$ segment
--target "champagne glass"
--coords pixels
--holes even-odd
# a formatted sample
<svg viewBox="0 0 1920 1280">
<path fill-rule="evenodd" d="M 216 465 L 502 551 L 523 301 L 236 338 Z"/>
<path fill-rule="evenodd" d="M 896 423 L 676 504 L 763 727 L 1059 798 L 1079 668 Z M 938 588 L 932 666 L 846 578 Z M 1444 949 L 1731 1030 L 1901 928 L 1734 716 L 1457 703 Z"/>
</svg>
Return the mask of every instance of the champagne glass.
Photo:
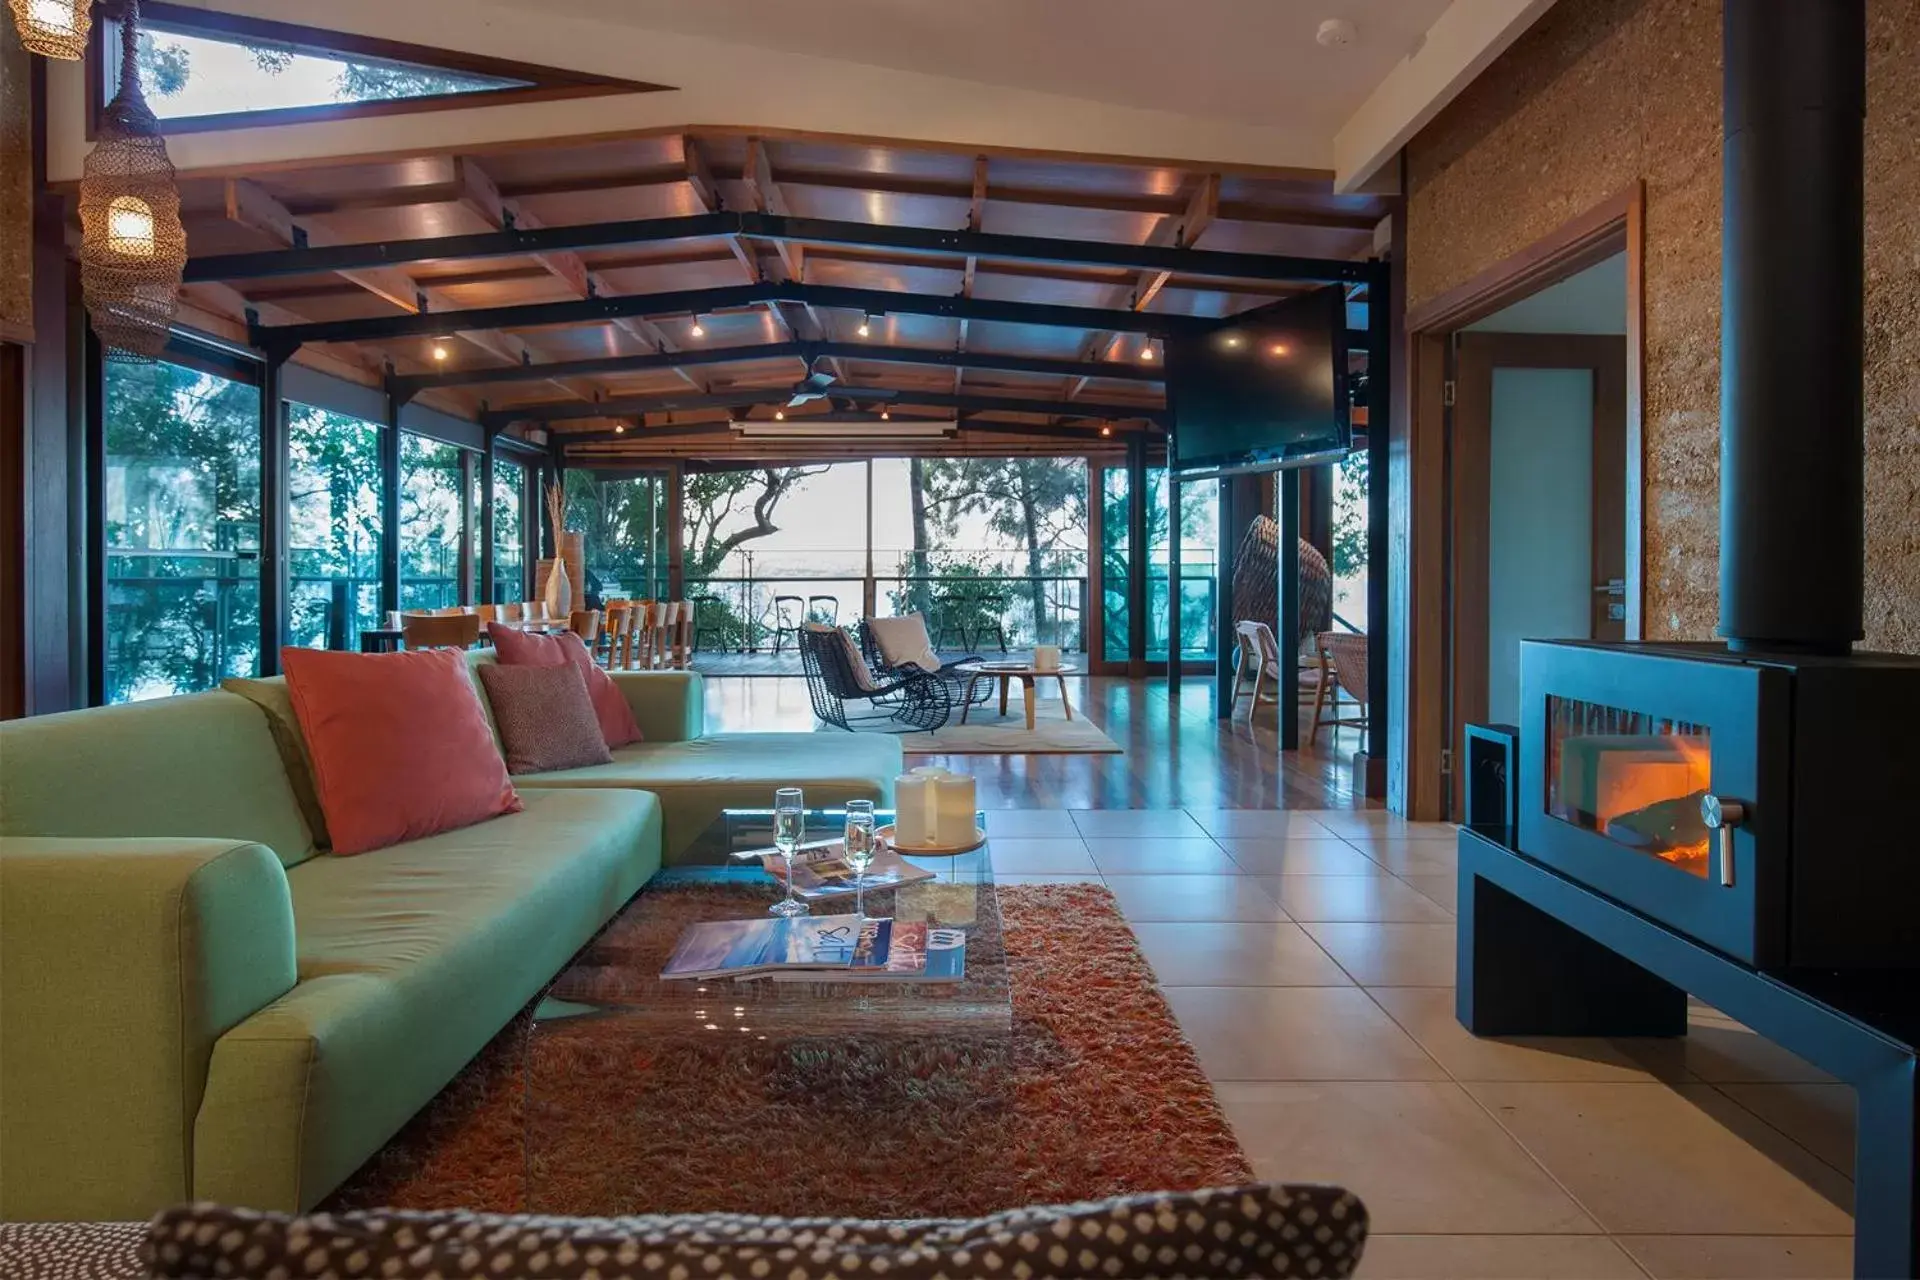
<svg viewBox="0 0 1920 1280">
<path fill-rule="evenodd" d="M 775 796 L 775 845 L 784 858 L 787 887 L 786 897 L 769 907 L 769 914 L 785 917 L 809 914 L 809 907 L 795 895 L 793 879 L 793 861 L 795 852 L 804 839 L 804 803 L 802 790 L 798 788 L 777 789 Z"/>
<path fill-rule="evenodd" d="M 875 817 L 873 801 L 857 799 L 847 802 L 844 833 L 844 855 L 846 862 L 856 871 L 856 916 L 864 920 L 864 875 L 876 857 Z"/>
</svg>

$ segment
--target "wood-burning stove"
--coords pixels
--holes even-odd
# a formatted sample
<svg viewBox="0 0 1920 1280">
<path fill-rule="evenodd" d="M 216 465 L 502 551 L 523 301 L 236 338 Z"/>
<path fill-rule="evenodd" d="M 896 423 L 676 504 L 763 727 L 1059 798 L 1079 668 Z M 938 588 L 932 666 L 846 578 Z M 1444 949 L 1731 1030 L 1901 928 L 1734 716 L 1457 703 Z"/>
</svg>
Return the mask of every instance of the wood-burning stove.
<svg viewBox="0 0 1920 1280">
<path fill-rule="evenodd" d="M 1524 642 L 1521 653 L 1522 717 L 1519 839 L 1521 851 L 1743 962 L 1770 969 L 1920 967 L 1920 853 L 1888 818 L 1885 800 L 1920 778 L 1920 660 L 1892 655 L 1772 655 L 1734 653 L 1723 645 Z"/>
</svg>

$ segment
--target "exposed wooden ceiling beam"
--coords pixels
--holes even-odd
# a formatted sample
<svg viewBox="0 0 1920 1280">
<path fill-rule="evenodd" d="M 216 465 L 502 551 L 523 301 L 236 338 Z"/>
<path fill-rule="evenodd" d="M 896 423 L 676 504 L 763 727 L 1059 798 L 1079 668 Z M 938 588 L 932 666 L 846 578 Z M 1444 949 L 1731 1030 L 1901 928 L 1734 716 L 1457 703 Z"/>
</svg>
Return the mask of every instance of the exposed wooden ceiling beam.
<svg viewBox="0 0 1920 1280">
<path fill-rule="evenodd" d="M 698 144 L 692 137 L 682 137 L 682 143 L 686 172 L 685 177 L 696 202 L 707 213 L 721 212 L 724 202 Z M 752 283 L 762 278 L 762 271 L 753 248 L 741 236 L 727 236 L 724 242 L 743 270 L 746 282 Z M 768 304 L 767 311 L 785 341 L 793 341 L 798 336 L 779 305 Z"/>
<path fill-rule="evenodd" d="M 763 139 L 749 136 L 742 178 L 755 211 L 791 217 L 791 208 L 773 173 L 770 159 Z M 805 252 L 801 244 L 776 240 L 774 247 L 788 279 L 794 282 L 804 282 Z M 800 336 L 814 340 L 831 340 L 833 335 L 811 303 L 803 302 L 798 307 L 806 317 L 810 331 Z M 836 358 L 826 361 L 837 380 L 844 382 L 848 378 L 845 369 Z M 773 307 L 777 312 L 781 305 L 774 302 Z"/>
<path fill-rule="evenodd" d="M 1164 216 L 1150 233 L 1145 243 L 1151 247 L 1193 248 L 1217 217 L 1220 182 L 1219 173 L 1203 174 L 1190 196 L 1184 214 Z M 1117 295 L 1111 305 L 1144 312 L 1172 276 L 1172 270 L 1146 269 L 1138 273 L 1132 282 L 1130 294 Z M 1095 335 L 1082 352 L 1082 360 L 1112 359 L 1121 335 L 1107 332 Z M 1082 377 L 1068 388 L 1066 399 L 1073 400 L 1092 380 Z"/>
<path fill-rule="evenodd" d="M 983 217 L 987 197 L 989 161 L 985 155 L 975 156 L 972 191 L 970 199 L 967 230 L 977 232 L 983 229 Z M 978 255 L 967 255 L 964 260 L 962 284 L 962 297 L 972 298 L 978 267 Z M 956 351 L 965 352 L 969 337 L 970 321 L 963 316 L 959 321 Z M 956 364 L 953 377 L 953 391 L 956 395 L 960 393 L 964 376 L 964 366 Z"/>
<path fill-rule="evenodd" d="M 508 206 L 497 185 L 478 162 L 470 157 L 456 157 L 454 161 L 458 202 L 493 230 L 518 228 L 537 231 L 543 224 L 534 214 Z M 566 250 L 531 255 L 542 268 L 565 285 L 575 298 L 586 299 L 603 292 L 616 292 L 574 251 Z M 656 326 L 638 317 L 616 317 L 610 322 L 650 351 L 671 350 L 669 345 Z M 690 385 L 702 390 L 706 389 L 682 370 L 674 371 Z M 595 387 L 596 396 L 603 389 Z"/>
<path fill-rule="evenodd" d="M 228 219 L 259 232 L 283 245 L 323 246 L 341 241 L 326 228 L 297 222 L 291 212 L 259 184 L 245 179 L 228 179 L 225 185 L 225 202 Z M 436 301 L 434 287 L 421 284 L 400 267 L 358 269 L 339 273 L 344 280 L 408 313 L 420 313 L 424 303 Z M 543 359 L 514 336 L 493 330 L 456 330 L 453 335 L 510 364 Z M 554 379 L 553 384 L 570 395 L 586 400 L 594 399 L 599 390 L 577 379 Z M 276 308 L 285 319 L 274 321 L 255 304 L 255 309 L 264 323 L 301 323 L 291 312 Z"/>
</svg>

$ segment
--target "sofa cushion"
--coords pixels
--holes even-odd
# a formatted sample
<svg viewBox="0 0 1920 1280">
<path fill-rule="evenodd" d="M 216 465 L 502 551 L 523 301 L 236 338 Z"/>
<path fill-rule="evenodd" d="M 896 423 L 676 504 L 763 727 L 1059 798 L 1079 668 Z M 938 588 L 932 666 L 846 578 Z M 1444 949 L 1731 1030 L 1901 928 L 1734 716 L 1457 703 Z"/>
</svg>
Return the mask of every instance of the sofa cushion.
<svg viewBox="0 0 1920 1280">
<path fill-rule="evenodd" d="M 316 785 L 336 854 L 354 854 L 468 825 L 521 807 L 461 653 L 450 649 L 361 655 L 288 647 L 282 654 L 291 695 L 314 766 Z"/>
<path fill-rule="evenodd" d="M 332 845 L 314 778 L 312 761 L 285 679 L 277 678 L 230 678 L 222 681 L 221 687 L 254 703 L 264 714 L 295 799 L 312 833 L 315 849 L 326 852 Z"/>
<path fill-rule="evenodd" d="M 779 1276 L 784 1280 L 873 1275 L 919 1280 L 957 1276 L 1082 1277 L 1348 1277 L 1360 1262 L 1369 1221 L 1362 1202 L 1339 1187 L 1253 1185 L 1245 1187 L 1122 1197 L 1080 1204 L 1021 1208 L 971 1220 L 877 1221 L 779 1218 L 718 1214 L 590 1219 L 385 1210 L 294 1220 L 204 1204 L 168 1210 L 151 1223 L 146 1246 L 157 1278 L 250 1273 L 458 1277 L 533 1274 L 552 1277 Z"/>
<path fill-rule="evenodd" d="M 27 718 L 0 724 L 0 835 L 66 837 L 181 837 L 251 841 L 268 846 L 289 868 L 314 855 L 314 837 L 302 814 L 265 717 L 256 706 L 233 694 L 216 691 L 131 704 Z"/>
<path fill-rule="evenodd" d="M 868 619 L 867 624 L 882 658 L 887 666 L 896 667 L 911 664 L 926 672 L 938 672 L 941 668 L 941 662 L 935 651 L 923 615 L 914 611 L 898 617 Z"/>
<path fill-rule="evenodd" d="M 492 665 L 476 668 L 493 713 L 510 775 L 609 763 L 612 759 L 585 686 L 569 663 L 550 665 Z"/>
<path fill-rule="evenodd" d="M 548 791 L 526 794 L 522 812 L 351 858 L 316 858 L 289 873 L 299 982 L 291 992 L 228 1032 L 216 1045 L 194 1131 L 194 1195 L 290 1210 L 314 1204 L 372 1154 L 508 1022 L 642 885 L 659 865 L 659 807 L 652 797 L 639 793 Z"/>
<path fill-rule="evenodd" d="M 580 637 L 569 632 L 558 635 L 544 635 L 502 626 L 489 632 L 501 665 L 513 666 L 570 664 L 579 672 L 593 705 L 606 746 L 613 748 L 642 740 L 641 731 L 624 696 L 614 685 L 610 676 L 595 663 Z"/>
<path fill-rule="evenodd" d="M 516 780 L 521 788 L 638 788 L 657 794 L 664 810 L 664 859 L 671 864 L 716 820 L 724 808 L 770 808 L 777 787 L 802 785 L 809 805 L 836 805 L 857 797 L 890 804 L 892 781 L 903 769 L 903 751 L 897 738 L 880 734 L 837 734 L 827 740 L 814 733 L 721 733 L 683 742 L 647 742 L 614 750 L 612 763 L 565 771 L 523 775 Z"/>
</svg>

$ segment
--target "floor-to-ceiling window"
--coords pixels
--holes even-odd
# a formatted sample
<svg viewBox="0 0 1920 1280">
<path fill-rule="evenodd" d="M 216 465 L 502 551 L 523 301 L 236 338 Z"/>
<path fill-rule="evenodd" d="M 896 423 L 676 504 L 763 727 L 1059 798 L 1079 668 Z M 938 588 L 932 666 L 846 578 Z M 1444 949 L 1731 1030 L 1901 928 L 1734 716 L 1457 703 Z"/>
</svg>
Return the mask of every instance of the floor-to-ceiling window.
<svg viewBox="0 0 1920 1280">
<path fill-rule="evenodd" d="M 118 702 L 207 689 L 228 676 L 257 674 L 260 654 L 260 398 L 256 386 L 164 361 L 148 364 L 106 363 L 104 377 L 105 469 L 103 479 L 106 591 L 103 700 Z"/>
<path fill-rule="evenodd" d="M 526 594 L 525 567 L 525 534 L 524 513 L 527 476 L 524 466 L 504 458 L 496 458 L 493 468 L 493 600 L 498 603 L 514 603 L 522 601 Z"/>
<path fill-rule="evenodd" d="M 1179 652 L 1183 661 L 1212 661 L 1215 652 L 1217 571 L 1219 542 L 1218 486 L 1210 482 L 1185 484 L 1181 487 Z M 1148 552 L 1149 572 L 1147 656 L 1150 661 L 1166 661 L 1172 622 L 1169 596 L 1171 529 L 1167 471 L 1155 467 L 1148 472 Z"/>
<path fill-rule="evenodd" d="M 1102 471 L 1102 577 L 1104 649 L 1103 657 L 1106 661 L 1124 663 L 1129 660 L 1129 475 L 1125 469 L 1114 465 Z"/>
<path fill-rule="evenodd" d="M 460 449 L 410 433 L 403 433 L 401 448 L 401 605 L 404 610 L 450 607 L 460 604 L 460 557 L 464 526 Z"/>
<path fill-rule="evenodd" d="M 1360 451 L 1349 454 L 1333 467 L 1332 544 L 1333 609 L 1336 628 L 1365 632 L 1368 628 L 1367 590 L 1368 568 L 1368 453 Z"/>
<path fill-rule="evenodd" d="M 380 494 L 380 426 L 335 412 L 300 404 L 289 404 L 288 534 L 289 584 L 288 636 L 294 646 L 356 649 L 362 628 L 378 626 L 381 531 Z"/>
<path fill-rule="evenodd" d="M 656 473 L 628 474 L 596 473 L 575 468 L 567 472 L 569 528 L 582 532 L 587 582 L 579 585 L 595 608 L 606 599 L 658 599 L 667 596 L 668 531 L 665 477 Z"/>
</svg>

